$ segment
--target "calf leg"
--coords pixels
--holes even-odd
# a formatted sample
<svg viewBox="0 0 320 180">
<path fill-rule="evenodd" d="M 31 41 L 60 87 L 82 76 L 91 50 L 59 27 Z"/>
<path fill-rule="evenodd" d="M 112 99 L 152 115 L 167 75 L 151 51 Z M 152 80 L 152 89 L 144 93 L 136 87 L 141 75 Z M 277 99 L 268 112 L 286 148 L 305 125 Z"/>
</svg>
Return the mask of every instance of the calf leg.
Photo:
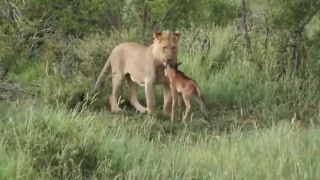
<svg viewBox="0 0 320 180">
<path fill-rule="evenodd" d="M 182 97 L 181 96 L 178 97 L 178 106 L 179 106 L 179 119 L 182 111 L 182 108 L 185 108 L 185 106 L 184 103 L 182 102 Z M 182 107 L 183 106 L 183 107 Z"/>
<path fill-rule="evenodd" d="M 191 107 L 190 102 L 190 96 L 184 95 L 183 94 L 183 98 L 185 105 L 186 108 L 185 111 L 183 118 L 183 121 L 185 121 L 187 117 Z"/>
<path fill-rule="evenodd" d="M 196 101 L 200 104 L 201 110 L 205 115 L 206 118 L 208 118 L 208 115 L 207 110 L 202 98 L 198 96 L 195 96 Z"/>
<path fill-rule="evenodd" d="M 171 92 L 172 96 L 171 94 L 172 98 L 172 102 L 171 113 L 171 125 L 173 123 L 174 115 L 174 111 L 176 103 L 176 94 L 177 94 L 175 90 L 173 89 L 171 90 L 172 94 Z"/>
</svg>

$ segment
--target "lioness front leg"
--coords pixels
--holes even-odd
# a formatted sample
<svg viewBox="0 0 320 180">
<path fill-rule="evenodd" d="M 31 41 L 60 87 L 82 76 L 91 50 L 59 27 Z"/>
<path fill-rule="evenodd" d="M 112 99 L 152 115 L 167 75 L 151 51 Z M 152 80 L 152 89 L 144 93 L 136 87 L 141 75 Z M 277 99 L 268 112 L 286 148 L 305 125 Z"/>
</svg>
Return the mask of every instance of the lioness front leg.
<svg viewBox="0 0 320 180">
<path fill-rule="evenodd" d="M 163 114 L 168 116 L 171 115 L 171 111 L 172 99 L 172 94 L 170 86 L 168 84 L 164 84 L 163 91 L 164 101 L 163 110 Z"/>
<path fill-rule="evenodd" d="M 153 114 L 154 112 L 155 104 L 154 89 L 154 85 L 153 81 L 150 81 L 145 83 L 145 91 L 147 104 L 147 108 L 148 114 Z"/>
<path fill-rule="evenodd" d="M 141 105 L 138 100 L 138 87 L 136 83 L 132 81 L 131 77 L 128 75 L 126 76 L 125 76 L 127 84 L 129 91 L 129 100 L 132 106 L 134 106 L 134 108 L 142 113 L 145 113 L 147 110 L 147 108 Z"/>
</svg>

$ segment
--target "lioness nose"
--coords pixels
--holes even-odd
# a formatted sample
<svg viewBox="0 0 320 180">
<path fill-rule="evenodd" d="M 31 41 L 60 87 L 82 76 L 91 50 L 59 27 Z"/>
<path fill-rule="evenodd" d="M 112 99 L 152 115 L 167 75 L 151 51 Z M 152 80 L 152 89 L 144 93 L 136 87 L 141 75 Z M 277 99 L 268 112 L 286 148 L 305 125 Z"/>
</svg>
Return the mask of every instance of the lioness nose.
<svg viewBox="0 0 320 180">
<path fill-rule="evenodd" d="M 168 62 L 172 61 L 174 59 L 167 59 Z"/>
</svg>

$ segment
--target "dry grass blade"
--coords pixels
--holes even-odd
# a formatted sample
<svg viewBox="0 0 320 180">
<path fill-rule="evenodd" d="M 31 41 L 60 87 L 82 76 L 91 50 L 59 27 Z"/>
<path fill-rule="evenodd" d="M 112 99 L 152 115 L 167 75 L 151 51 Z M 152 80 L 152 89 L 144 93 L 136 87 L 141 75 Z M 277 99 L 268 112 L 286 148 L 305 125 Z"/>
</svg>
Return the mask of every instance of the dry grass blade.
<svg viewBox="0 0 320 180">
<path fill-rule="evenodd" d="M 18 84 L 14 84 L 10 83 L 7 81 L 4 81 L 0 82 L 0 100 L 6 99 L 13 100 L 19 99 L 21 97 L 25 97 L 23 96 L 29 95 L 34 96 L 35 94 L 30 92 L 26 90 Z"/>
</svg>

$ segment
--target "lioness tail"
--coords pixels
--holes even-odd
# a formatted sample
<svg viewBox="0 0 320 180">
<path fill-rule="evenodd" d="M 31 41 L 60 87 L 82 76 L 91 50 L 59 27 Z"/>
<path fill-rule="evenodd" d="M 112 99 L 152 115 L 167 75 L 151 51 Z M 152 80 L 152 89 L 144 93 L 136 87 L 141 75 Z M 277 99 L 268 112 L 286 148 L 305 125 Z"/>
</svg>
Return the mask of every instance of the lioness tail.
<svg viewBox="0 0 320 180">
<path fill-rule="evenodd" d="M 100 83 L 102 77 L 107 69 L 110 69 L 111 65 L 111 60 L 110 59 L 112 58 L 109 57 L 99 76 L 95 84 L 93 92 L 94 90 L 94 93 L 97 89 Z"/>
</svg>

